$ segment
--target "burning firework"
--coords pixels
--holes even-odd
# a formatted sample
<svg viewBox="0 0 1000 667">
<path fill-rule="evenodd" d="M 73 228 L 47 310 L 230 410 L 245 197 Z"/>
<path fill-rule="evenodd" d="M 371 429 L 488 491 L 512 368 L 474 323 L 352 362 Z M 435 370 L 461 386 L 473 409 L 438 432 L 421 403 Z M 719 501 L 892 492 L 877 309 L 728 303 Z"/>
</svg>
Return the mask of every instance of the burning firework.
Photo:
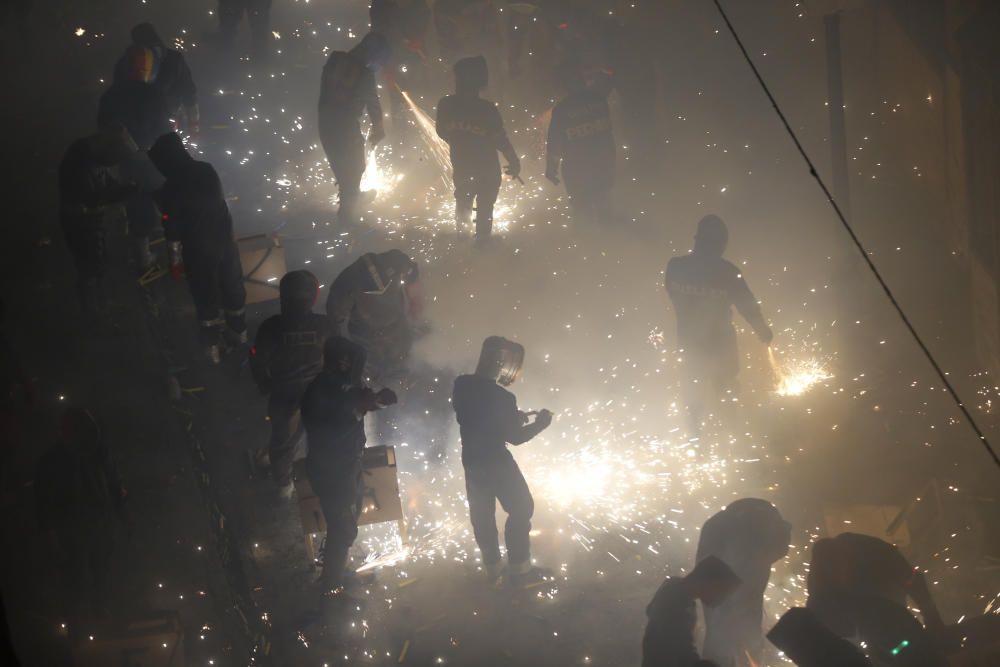
<svg viewBox="0 0 1000 667">
<path fill-rule="evenodd" d="M 798 396 L 808 392 L 815 384 L 834 378 L 827 367 L 821 360 L 809 359 L 782 366 L 778 362 L 772 349 L 768 347 L 768 358 L 773 372 L 778 380 L 776 392 L 779 396 Z"/>
</svg>

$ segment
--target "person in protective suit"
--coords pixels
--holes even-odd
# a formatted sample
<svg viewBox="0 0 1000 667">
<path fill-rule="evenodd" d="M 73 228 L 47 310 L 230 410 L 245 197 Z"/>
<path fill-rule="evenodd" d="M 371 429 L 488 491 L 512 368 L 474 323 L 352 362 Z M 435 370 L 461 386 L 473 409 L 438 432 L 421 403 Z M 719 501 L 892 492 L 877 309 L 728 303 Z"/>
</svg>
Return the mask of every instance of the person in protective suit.
<svg viewBox="0 0 1000 667">
<path fill-rule="evenodd" d="M 266 48 L 270 44 L 272 36 L 270 28 L 270 12 L 273 0 L 219 0 L 218 7 L 220 37 L 224 46 L 228 48 L 232 47 L 235 40 L 236 33 L 244 15 L 246 15 L 251 34 L 252 48 L 254 55 L 261 57 L 266 56 Z"/>
<path fill-rule="evenodd" d="M 454 66 L 456 94 L 443 97 L 437 105 L 436 133 L 449 144 L 456 198 L 456 224 L 461 235 L 470 223 L 474 203 L 476 210 L 476 239 L 486 241 L 492 233 L 494 208 L 501 184 L 501 171 L 497 152 L 502 152 L 508 163 L 504 171 L 513 178 L 519 178 L 520 162 L 508 137 L 496 104 L 479 96 L 488 84 L 488 68 L 485 58 L 479 56 L 461 59 Z"/>
<path fill-rule="evenodd" d="M 387 60 L 389 49 L 386 37 L 370 31 L 350 52 L 336 51 L 331 53 L 323 69 L 319 105 L 319 132 L 321 142 L 339 189 L 339 218 L 342 223 L 353 224 L 358 221 L 363 201 L 375 193 L 361 193 L 361 183 L 366 164 L 366 147 L 360 124 L 362 114 L 367 112 L 372 127 L 367 141 L 373 148 L 384 139 L 383 114 L 376 85 L 375 73 Z"/>
<path fill-rule="evenodd" d="M 515 395 L 504 388 L 514 382 L 520 374 L 524 356 L 524 346 L 498 336 L 485 338 L 475 373 L 458 376 L 454 384 L 452 401 L 460 431 L 470 517 L 476 541 L 480 549 L 487 577 L 494 582 L 499 578 L 501 557 L 495 516 L 497 500 L 508 514 L 504 532 L 510 581 L 517 585 L 538 577 L 539 572 L 531 568 L 529 535 L 534 507 L 533 499 L 523 475 L 507 446 L 527 443 L 551 424 L 553 413 L 543 409 L 530 422 L 530 414 L 519 411 Z"/>
<path fill-rule="evenodd" d="M 122 206 L 138 190 L 135 185 L 124 180 L 121 167 L 138 150 L 125 128 L 117 124 L 106 124 L 97 134 L 75 141 L 69 148 L 60 163 L 58 173 L 60 204 L 60 223 L 77 271 L 77 283 L 81 304 L 85 311 L 92 311 L 102 308 L 105 300 L 103 283 L 106 261 L 106 229 L 114 218 L 123 214 Z"/>
<path fill-rule="evenodd" d="M 907 646 L 893 659 L 893 664 L 926 667 L 940 667 L 947 663 L 940 648 L 945 632 L 945 626 L 930 593 L 922 573 L 914 569 L 896 547 L 878 538 L 862 534 L 842 533 L 836 537 L 818 540 L 813 544 L 807 583 L 807 607 L 825 625 L 840 636 L 846 638 L 859 638 L 867 644 L 872 654 L 887 654 L 906 640 Z M 908 609 L 907 597 L 920 609 L 924 624 L 920 623 Z"/>
<path fill-rule="evenodd" d="M 155 195 L 163 215 L 163 222 L 172 257 L 171 262 L 175 277 L 179 277 L 181 268 L 186 274 L 201 329 L 202 340 L 212 361 L 218 363 L 225 345 L 227 327 L 229 342 L 246 342 L 245 300 L 246 295 L 239 253 L 233 234 L 233 223 L 218 174 L 209 163 L 194 160 L 187 152 L 180 136 L 171 132 L 160 137 L 149 151 L 150 159 L 167 180 Z"/>
<path fill-rule="evenodd" d="M 128 80 L 133 67 L 130 55 L 133 47 L 151 50 L 159 64 L 157 75 L 151 83 L 161 94 L 171 117 L 190 134 L 197 135 L 200 127 L 200 117 L 197 96 L 197 89 L 191 72 L 182 53 L 175 49 L 168 48 L 151 23 L 140 23 L 131 29 L 132 46 L 116 63 L 114 74 L 115 80 Z M 153 140 L 164 132 L 154 135 Z"/>
<path fill-rule="evenodd" d="M 791 527 L 769 501 L 753 498 L 745 498 L 733 502 L 705 522 L 699 537 L 696 562 L 712 556 L 724 561 L 741 580 L 740 586 L 723 603 L 705 610 L 706 634 L 702 654 L 721 667 L 747 667 L 751 664 L 761 664 L 763 647 L 763 599 L 773 564 L 787 555 L 791 534 Z"/>
<path fill-rule="evenodd" d="M 328 317 L 312 311 L 319 293 L 319 281 L 310 271 L 299 270 L 287 273 L 279 282 L 281 313 L 268 318 L 261 325 L 250 353 L 250 366 L 255 381 L 263 394 L 268 394 L 268 416 L 271 423 L 271 436 L 268 451 L 272 478 L 284 497 L 290 497 L 293 489 L 291 473 L 297 445 L 302 435 L 300 406 L 302 397 L 307 387 L 322 369 L 324 344 L 334 333 L 334 328 Z"/>
<path fill-rule="evenodd" d="M 568 75 L 568 93 L 553 109 L 548 133 L 545 177 L 554 184 L 559 185 L 560 164 L 566 189 L 569 194 L 575 222 L 607 223 L 611 216 L 611 189 L 614 183 L 616 152 L 608 98 L 610 87 L 608 79 L 588 85 L 586 78 L 576 67 Z"/>
<path fill-rule="evenodd" d="M 141 151 L 135 153 L 122 165 L 126 178 L 137 184 L 138 190 L 126 203 L 128 234 L 133 247 L 134 259 L 142 273 L 153 265 L 154 259 L 149 247 L 149 238 L 158 224 L 160 214 L 151 195 L 163 182 L 145 153 L 159 136 L 172 130 L 171 111 L 163 90 L 157 83 L 163 64 L 163 51 L 132 44 L 116 65 L 114 82 L 99 100 L 98 125 L 123 124 Z"/>
<path fill-rule="evenodd" d="M 696 601 L 700 600 L 705 611 L 723 602 L 740 585 L 740 579 L 725 563 L 712 556 L 698 562 L 692 572 L 684 577 L 666 577 L 646 609 L 647 621 L 642 643 L 642 667 L 685 667 L 708 666 L 715 664 L 701 659 L 695 646 L 694 633 L 697 621 Z"/>
<path fill-rule="evenodd" d="M 342 337 L 329 338 L 324 347 L 323 370 L 308 387 L 302 399 L 302 417 L 309 445 L 305 463 L 305 470 L 311 485 L 319 500 L 327 529 L 320 582 L 325 602 L 344 594 L 344 576 L 350 549 L 358 533 L 357 519 L 361 501 L 362 452 L 366 444 L 364 420 L 366 414 L 397 403 L 393 390 L 384 388 L 376 392 L 363 384 L 362 375 L 365 364 L 365 348 Z"/>
<path fill-rule="evenodd" d="M 722 257 L 728 243 L 728 228 L 718 216 L 708 215 L 699 222 L 692 253 L 669 259 L 665 273 L 665 284 L 676 314 L 678 347 L 683 351 L 682 390 L 694 428 L 698 429 L 709 404 L 718 401 L 724 392 L 734 387 L 740 364 L 735 330 L 733 326 L 731 309 L 734 305 L 764 344 L 769 345 L 773 338 L 772 330 L 765 321 L 758 304 L 738 268 Z"/>
<path fill-rule="evenodd" d="M 363 345 L 367 351 L 369 375 L 381 384 L 402 380 L 414 341 L 413 322 L 419 319 L 423 306 L 417 263 L 401 251 L 395 249 L 380 253 L 367 253 L 343 270 L 331 284 L 326 305 L 326 311 L 338 333 Z"/>
<path fill-rule="evenodd" d="M 59 565 L 64 599 L 72 630 L 79 630 L 79 622 L 107 609 L 107 585 L 111 555 L 114 547 L 115 519 L 124 519 L 124 494 L 116 468 L 98 423 L 91 413 L 81 408 L 70 408 L 60 418 L 58 440 L 37 462 L 34 484 L 37 520 L 40 528 L 48 536 Z"/>
</svg>

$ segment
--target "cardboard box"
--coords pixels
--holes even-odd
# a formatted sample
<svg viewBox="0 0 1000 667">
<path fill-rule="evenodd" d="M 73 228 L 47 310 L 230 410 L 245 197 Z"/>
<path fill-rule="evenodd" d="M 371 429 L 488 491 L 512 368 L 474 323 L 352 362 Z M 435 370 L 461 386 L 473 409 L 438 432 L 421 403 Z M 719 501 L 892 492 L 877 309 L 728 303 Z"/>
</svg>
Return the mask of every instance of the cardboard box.
<svg viewBox="0 0 1000 667">
<path fill-rule="evenodd" d="M 393 446 L 365 447 L 362 459 L 362 505 L 358 520 L 358 526 L 394 521 L 398 522 L 400 533 L 405 543 L 406 530 L 397 476 L 396 459 Z M 314 493 L 304 469 L 304 459 L 294 464 L 294 479 L 308 556 L 311 562 L 316 563 L 326 528 L 318 497 Z"/>
<path fill-rule="evenodd" d="M 359 526 L 394 521 L 404 521 L 397 474 L 395 453 L 393 447 L 380 446 L 367 448 L 363 451 L 363 472 L 362 477 L 363 497 L 361 511 L 358 520 Z"/>
<path fill-rule="evenodd" d="M 108 635 L 96 634 L 93 640 L 85 639 L 73 647 L 73 664 L 77 667 L 184 667 L 185 661 L 182 627 L 177 612 L 158 612 L 130 622 L 121 627 L 110 629 Z"/>
<path fill-rule="evenodd" d="M 240 254 L 240 258 L 246 292 L 246 305 L 254 304 L 279 299 L 279 283 L 287 270 L 284 251 L 277 238 L 261 234 L 242 238 L 236 241 Z"/>
</svg>

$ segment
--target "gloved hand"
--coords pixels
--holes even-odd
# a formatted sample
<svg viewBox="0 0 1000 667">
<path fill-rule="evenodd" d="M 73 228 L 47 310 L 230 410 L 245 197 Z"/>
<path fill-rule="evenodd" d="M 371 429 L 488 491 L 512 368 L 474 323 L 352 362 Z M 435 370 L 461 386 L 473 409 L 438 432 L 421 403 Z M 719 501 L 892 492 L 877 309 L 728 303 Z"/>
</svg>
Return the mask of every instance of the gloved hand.
<svg viewBox="0 0 1000 667">
<path fill-rule="evenodd" d="M 168 262 L 171 276 L 175 281 L 180 282 L 184 275 L 184 265 L 182 255 L 182 246 L 180 241 L 173 241 L 168 243 Z"/>
<path fill-rule="evenodd" d="M 764 327 L 757 331 L 757 335 L 761 342 L 769 346 L 773 340 L 774 336 L 772 329 L 766 325 Z"/>
<path fill-rule="evenodd" d="M 551 423 L 553 418 L 553 413 L 546 409 L 541 409 L 536 415 L 534 423 L 540 425 L 543 429 L 548 427 Z"/>
<path fill-rule="evenodd" d="M 545 178 L 549 181 L 554 185 L 559 186 L 561 182 L 554 168 L 548 168 L 545 173 Z"/>
<path fill-rule="evenodd" d="M 509 163 L 504 169 L 504 173 L 514 179 L 518 179 L 520 174 L 521 168 L 519 163 Z"/>
<path fill-rule="evenodd" d="M 377 404 L 383 407 L 393 405 L 398 402 L 398 398 L 394 391 L 388 388 L 382 388 L 376 395 L 376 400 Z"/>
</svg>

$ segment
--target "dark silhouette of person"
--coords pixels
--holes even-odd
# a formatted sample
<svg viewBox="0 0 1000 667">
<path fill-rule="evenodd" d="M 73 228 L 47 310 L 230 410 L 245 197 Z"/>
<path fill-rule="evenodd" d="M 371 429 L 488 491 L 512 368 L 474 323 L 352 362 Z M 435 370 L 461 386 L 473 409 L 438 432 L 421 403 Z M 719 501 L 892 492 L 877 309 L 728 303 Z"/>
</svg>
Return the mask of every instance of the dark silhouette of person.
<svg viewBox="0 0 1000 667">
<path fill-rule="evenodd" d="M 751 658 L 755 664 L 761 664 L 763 645 L 763 600 L 773 564 L 787 555 L 791 534 L 790 526 L 769 501 L 753 498 L 745 498 L 733 502 L 707 520 L 701 530 L 696 557 L 697 562 L 712 555 L 725 562 L 741 580 L 740 586 L 722 603 L 705 611 L 706 634 L 702 654 L 721 667 L 749 667 Z"/>
<path fill-rule="evenodd" d="M 320 140 L 339 189 L 339 221 L 345 224 L 355 224 L 360 216 L 362 203 L 374 193 L 361 193 L 361 183 L 366 165 L 366 146 L 360 123 L 363 114 L 367 113 L 371 126 L 368 142 L 373 148 L 384 139 L 383 113 L 376 84 L 375 73 L 385 63 L 390 49 L 385 37 L 372 31 L 364 37 L 361 42 L 348 52 L 338 51 L 331 53 L 323 69 L 319 105 L 319 128 Z"/>
<path fill-rule="evenodd" d="M 697 601 L 701 601 L 703 609 L 707 610 L 721 603 L 738 587 L 740 580 L 725 563 L 714 557 L 708 557 L 698 563 L 691 573 L 684 577 L 666 577 L 646 609 L 647 621 L 642 643 L 642 667 L 693 667 L 713 664 L 701 659 L 695 645 L 694 633 L 697 621 Z"/>
<path fill-rule="evenodd" d="M 384 388 L 377 392 L 363 385 L 362 374 L 365 363 L 365 352 L 361 346 L 336 335 L 325 343 L 323 370 L 308 387 L 302 399 L 302 417 L 309 445 L 304 467 L 311 485 L 319 500 L 327 528 L 321 578 L 322 594 L 321 607 L 347 599 L 344 589 L 344 577 L 349 558 L 349 551 L 358 533 L 357 519 L 361 502 L 362 453 L 366 443 L 364 419 L 367 413 L 395 404 L 397 399 L 393 390 Z"/>
<path fill-rule="evenodd" d="M 773 334 L 740 270 L 722 256 L 728 244 L 728 228 L 718 216 L 708 215 L 699 222 L 692 253 L 671 258 L 665 270 L 665 285 L 674 308 L 677 322 L 677 343 L 683 353 L 682 376 L 682 392 L 694 429 L 699 428 L 706 410 L 719 401 L 725 392 L 734 388 L 740 365 L 736 334 L 732 321 L 732 309 L 734 305 L 763 343 L 770 344 Z"/>
<path fill-rule="evenodd" d="M 533 421 L 518 409 L 516 397 L 506 389 L 519 376 L 524 356 L 523 346 L 498 336 L 485 338 L 475 374 L 457 376 L 454 385 L 452 401 L 461 434 L 462 456 L 471 521 L 476 541 L 480 549 L 487 577 L 495 583 L 500 577 L 501 556 L 495 516 L 497 501 L 508 514 L 504 532 L 507 551 L 509 580 L 516 586 L 539 579 L 541 572 L 531 567 L 529 536 L 534 503 L 525 479 L 507 446 L 527 443 L 551 424 L 552 413 L 547 410 L 538 411 Z"/>
<path fill-rule="evenodd" d="M 456 222 L 459 233 L 463 233 L 470 223 L 474 205 L 476 210 L 475 231 L 477 241 L 487 241 L 492 233 L 494 209 L 500 188 L 502 175 L 497 152 L 503 154 L 508 163 L 503 171 L 515 179 L 520 174 L 520 161 L 512 146 L 495 103 L 482 98 L 479 94 L 488 86 L 488 68 L 485 58 L 478 56 L 460 59 L 454 66 L 456 94 L 443 97 L 437 105 L 436 132 L 449 145 L 456 199 Z"/>
<path fill-rule="evenodd" d="M 319 293 L 319 281 L 310 271 L 300 270 L 287 273 L 279 283 L 281 313 L 267 319 L 261 324 L 250 352 L 250 366 L 254 379 L 262 393 L 268 395 L 268 416 L 271 426 L 271 435 L 268 450 L 271 475 L 283 498 L 289 498 L 294 490 L 291 473 L 297 447 L 303 432 L 301 421 L 301 401 L 306 389 L 323 368 L 323 352 L 326 341 L 336 333 L 334 327 L 327 316 L 312 311 Z"/>
</svg>

